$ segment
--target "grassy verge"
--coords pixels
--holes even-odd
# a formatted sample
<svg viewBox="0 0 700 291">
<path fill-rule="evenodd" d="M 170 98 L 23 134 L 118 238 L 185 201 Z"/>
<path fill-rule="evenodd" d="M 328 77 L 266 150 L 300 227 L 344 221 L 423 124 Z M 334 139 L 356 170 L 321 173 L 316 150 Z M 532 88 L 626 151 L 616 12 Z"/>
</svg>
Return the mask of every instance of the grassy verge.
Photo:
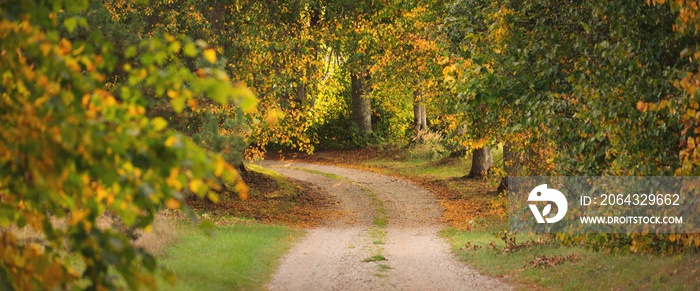
<svg viewBox="0 0 700 291">
<path fill-rule="evenodd" d="M 265 284 L 271 277 L 280 259 L 291 246 L 294 240 L 299 236 L 300 232 L 286 227 L 270 225 L 230 225 L 217 227 L 215 236 L 209 236 L 192 226 L 181 223 L 179 227 L 182 234 L 177 243 L 167 248 L 159 261 L 167 268 L 173 271 L 178 279 L 174 290 L 262 290 Z M 170 290 L 174 288 L 165 282 L 158 282 L 162 290 Z"/>
<path fill-rule="evenodd" d="M 504 241 L 498 239 L 492 228 L 478 231 L 458 231 L 451 229 L 443 230 L 443 235 L 448 238 L 456 255 L 463 261 L 478 268 L 482 273 L 504 278 L 522 287 L 541 287 L 549 289 L 588 290 L 617 290 L 621 289 L 634 290 L 698 290 L 700 286 L 699 274 L 700 266 L 700 257 L 693 255 L 665 256 L 629 254 L 607 254 L 603 252 L 595 252 L 579 247 L 567 247 L 554 244 L 537 244 L 513 252 L 503 253 Z M 525 241 L 525 237 L 519 237 L 520 241 Z"/>
<path fill-rule="evenodd" d="M 502 239 L 502 232 L 505 228 L 503 219 L 490 210 L 493 203 L 502 203 L 494 192 L 498 181 L 478 181 L 458 179 L 468 173 L 470 165 L 469 159 L 459 158 L 428 158 L 403 150 L 378 151 L 374 150 L 322 152 L 305 158 L 315 162 L 341 164 L 385 174 L 397 176 L 413 181 L 437 194 L 445 210 L 444 219 L 452 225 L 441 233 L 451 243 L 453 252 L 459 259 L 476 268 L 483 274 L 499 277 L 521 289 L 559 289 L 578 290 L 627 289 L 700 290 L 700 254 L 686 254 L 673 256 L 626 254 L 607 254 L 603 252 L 595 252 L 579 247 L 562 246 L 555 243 L 536 243 L 546 241 L 544 237 L 517 235 L 514 242 Z M 499 161 L 500 152 L 494 152 L 494 160 Z M 505 253 L 503 249 L 517 249 Z"/>
<path fill-rule="evenodd" d="M 178 214 L 157 221 L 152 233 L 146 234 L 136 243 L 144 247 L 159 258 L 159 262 L 167 269 L 171 270 L 177 278 L 176 285 L 172 286 L 164 279 L 159 277 L 158 286 L 163 290 L 263 290 L 265 285 L 270 279 L 283 255 L 289 250 L 295 240 L 304 233 L 299 228 L 312 226 L 325 219 L 336 214 L 332 207 L 333 202 L 324 195 L 311 190 L 299 181 L 291 180 L 275 172 L 250 163 L 247 171 L 241 175 L 250 188 L 249 199 L 243 202 L 233 193 L 220 193 L 220 203 L 215 204 L 199 199 L 188 201 L 201 219 L 211 222 L 214 228 L 214 235 L 210 236 Z"/>
</svg>

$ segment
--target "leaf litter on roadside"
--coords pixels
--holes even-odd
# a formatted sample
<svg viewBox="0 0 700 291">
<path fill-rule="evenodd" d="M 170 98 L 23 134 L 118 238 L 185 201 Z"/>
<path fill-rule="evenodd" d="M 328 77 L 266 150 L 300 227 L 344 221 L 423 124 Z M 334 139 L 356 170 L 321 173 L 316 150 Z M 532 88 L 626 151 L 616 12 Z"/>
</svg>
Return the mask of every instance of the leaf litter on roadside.
<svg viewBox="0 0 700 291">
<path fill-rule="evenodd" d="M 544 269 L 555 266 L 559 265 L 567 261 L 572 262 L 579 260 L 581 256 L 577 254 L 572 254 L 565 256 L 554 256 L 548 257 L 545 255 L 538 255 L 532 260 L 525 263 L 525 267 L 529 269 L 539 268 Z"/>
<path fill-rule="evenodd" d="M 312 187 L 299 181 L 289 180 L 291 187 L 281 187 L 277 181 L 264 174 L 253 171 L 242 172 L 243 181 L 250 187 L 250 197 L 246 200 L 239 200 L 235 193 L 220 193 L 220 201 L 215 203 L 202 199 L 192 199 L 187 202 L 197 211 L 204 213 L 203 217 L 218 225 L 241 223 L 252 221 L 277 224 L 282 224 L 293 227 L 304 228 L 314 227 L 327 221 L 337 220 L 344 216 L 343 212 L 334 207 L 336 203 L 332 198 L 321 193 Z"/>
</svg>

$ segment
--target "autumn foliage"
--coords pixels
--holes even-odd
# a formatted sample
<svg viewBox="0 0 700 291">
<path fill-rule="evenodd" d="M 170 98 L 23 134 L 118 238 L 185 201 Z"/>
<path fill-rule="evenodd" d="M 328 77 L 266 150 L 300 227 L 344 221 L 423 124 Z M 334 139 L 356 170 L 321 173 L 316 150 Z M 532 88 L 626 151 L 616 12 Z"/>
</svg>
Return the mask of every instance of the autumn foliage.
<svg viewBox="0 0 700 291">
<path fill-rule="evenodd" d="M 477 129 L 460 136 L 466 145 L 504 143 L 511 153 L 505 157 L 505 175 L 588 176 L 604 175 L 633 176 L 697 175 L 695 127 L 698 110 L 695 53 L 698 33 L 697 5 L 696 1 L 607 1 L 603 3 L 572 1 L 490 1 L 464 0 L 451 3 L 445 28 L 452 59 L 444 71 L 446 83 L 457 96 L 448 102 L 457 109 L 451 121 Z M 595 249 L 641 252 L 674 252 L 698 248 L 700 237 L 694 234 L 661 235 L 592 234 L 583 236 L 556 235 L 564 243 L 589 245 Z"/>
<path fill-rule="evenodd" d="M 700 51 L 697 45 L 700 34 L 700 8 L 697 1 L 597 1 L 493 0 L 413 1 L 391 0 L 365 2 L 339 1 L 38 1 L 4 1 L 0 6 L 0 267 L 0 289 L 75 288 L 130 288 L 155 287 L 156 259 L 132 245 L 124 232 L 96 227 L 99 216 L 115 215 L 128 230 L 150 230 L 155 212 L 163 208 L 186 209 L 185 198 L 195 195 L 216 201 L 219 193 L 231 193 L 245 199 L 248 192 L 236 169 L 246 158 L 261 158 L 267 150 L 363 147 L 373 143 L 407 144 L 421 130 L 439 131 L 448 150 L 465 151 L 502 144 L 509 150 L 496 174 L 506 175 L 697 175 L 700 171 Z M 699 235 L 595 235 L 558 237 L 561 241 L 605 250 L 678 252 L 700 247 Z M 361 131 L 352 118 L 358 93 L 370 104 L 371 134 Z M 40 239 L 21 237 L 20 228 L 40 233 Z M 421 112 L 427 123 L 416 127 L 416 112 Z"/>
<path fill-rule="evenodd" d="M 125 234 L 112 229 L 97 228 L 96 220 L 103 215 L 113 212 L 128 229 L 150 229 L 155 212 L 164 207 L 180 209 L 187 193 L 214 197 L 222 179 L 234 184 L 243 198 L 246 192 L 235 168 L 220 156 L 206 151 L 182 134 L 168 129 L 168 122 L 162 117 L 146 117 L 145 96 L 167 99 L 175 112 L 197 108 L 196 98 L 208 98 L 220 104 L 236 104 L 243 111 L 255 111 L 255 99 L 246 88 L 235 84 L 227 74 L 211 66 L 217 59 L 216 53 L 204 42 L 163 34 L 141 41 L 122 52 L 112 51 L 108 43 L 99 42 L 97 33 L 83 40 L 71 33 L 88 28 L 89 23 L 79 13 L 87 8 L 88 2 L 67 0 L 63 5 L 47 5 L 42 2 L 24 1 L 16 6 L 3 4 L 0 31 L 2 39 L 0 70 L 2 91 L 0 97 L 0 238 L 1 242 L 0 286 L 4 289 L 126 288 L 135 289 L 155 286 L 153 275 L 157 267 L 155 259 L 144 251 L 133 247 Z M 124 60 L 120 65 L 125 81 L 107 83 L 108 76 L 114 72 L 117 55 Z M 18 236 L 15 229 L 28 228 L 41 234 L 40 238 L 31 240 Z M 185 66 L 184 60 L 201 58 L 200 66 L 194 71 Z M 59 227 L 53 220 L 67 220 L 67 226 Z"/>
</svg>

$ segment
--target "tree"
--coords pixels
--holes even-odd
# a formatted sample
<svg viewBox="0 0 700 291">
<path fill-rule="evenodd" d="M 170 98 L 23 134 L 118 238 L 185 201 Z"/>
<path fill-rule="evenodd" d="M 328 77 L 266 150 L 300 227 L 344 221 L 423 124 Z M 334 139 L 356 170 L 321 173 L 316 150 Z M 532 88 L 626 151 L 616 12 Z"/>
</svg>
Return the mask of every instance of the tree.
<svg viewBox="0 0 700 291">
<path fill-rule="evenodd" d="M 420 131 L 428 131 L 428 113 L 430 108 L 438 110 L 439 106 L 431 106 L 433 99 L 444 91 L 440 85 L 442 78 L 442 66 L 439 53 L 439 24 L 444 13 L 444 2 L 411 1 L 413 2 L 397 1 L 383 8 L 378 14 L 386 16 L 377 20 L 378 24 L 375 29 L 378 37 L 376 52 L 372 57 L 371 70 L 375 80 L 373 84 L 375 103 L 391 131 L 390 135 L 396 135 L 404 138 L 409 135 L 420 136 Z M 396 123 L 410 122 L 402 127 Z M 386 15 L 391 15 L 393 19 L 387 20 Z M 378 127 L 383 127 L 381 119 Z"/>
<path fill-rule="evenodd" d="M 525 172 L 523 168 L 524 157 L 524 152 L 517 147 L 513 145 L 513 141 L 507 140 L 503 145 L 503 171 L 505 175 L 502 177 L 498 187 L 497 192 L 502 193 L 508 189 L 508 177 L 513 177 L 524 176 Z"/>
<path fill-rule="evenodd" d="M 245 199 L 246 189 L 234 167 L 217 154 L 207 152 L 187 137 L 168 128 L 168 122 L 160 117 L 149 118 L 146 113 L 144 92 L 154 97 L 168 99 L 175 112 L 197 108 L 196 97 L 205 96 L 221 104 L 236 104 L 243 112 L 250 113 L 256 109 L 256 99 L 245 87 L 234 84 L 226 73 L 212 66 L 218 60 L 216 51 L 202 41 L 195 42 L 183 36 L 156 34 L 124 49 L 120 66 L 125 78 L 118 83 L 107 83 L 106 76 L 114 72 L 117 55 L 98 33 L 91 33 L 86 41 L 71 34 L 91 29 L 89 22 L 80 14 L 88 8 L 87 1 L 63 1 L 59 4 L 40 1 L 24 1 L 19 5 L 4 2 L 0 8 L 2 44 L 0 115 L 0 250 L 0 285 L 2 289 L 142 288 L 155 286 L 153 275 L 158 267 L 156 259 L 141 249 L 134 248 L 123 233 L 97 227 L 96 219 L 108 212 L 113 213 L 130 229 L 151 229 L 154 213 L 163 208 L 181 209 L 187 192 L 215 200 L 220 178 L 235 184 L 240 196 Z M 38 240 L 29 240 L 18 235 L 13 229 L 27 227 L 41 235 Z M 51 217 L 68 221 L 65 228 L 51 224 Z M 195 71 L 191 71 L 187 63 L 199 63 Z"/>
<path fill-rule="evenodd" d="M 374 43 L 376 40 L 376 35 L 371 31 L 372 21 L 366 13 L 371 13 L 375 8 L 370 5 L 364 6 L 358 3 L 349 14 L 349 18 L 341 20 L 341 24 L 345 30 L 341 33 L 345 34 L 343 38 L 342 47 L 335 49 L 346 58 L 345 65 L 345 70 L 350 74 L 351 110 L 352 120 L 355 122 L 361 134 L 366 135 L 372 133 L 371 104 L 371 94 L 372 90 L 370 66 L 371 56 L 374 52 Z"/>
<path fill-rule="evenodd" d="M 493 165 L 493 159 L 490 147 L 483 147 L 479 148 L 472 151 L 472 162 L 470 171 L 467 178 L 482 179 L 488 176 L 488 171 Z"/>
<path fill-rule="evenodd" d="M 422 90 L 418 88 L 415 88 L 413 94 L 414 99 L 413 104 L 413 113 L 414 119 L 413 126 L 413 130 L 418 134 L 428 129 L 427 122 L 427 118 L 426 107 L 424 98 Z"/>
<path fill-rule="evenodd" d="M 685 46 L 679 55 L 681 59 L 688 59 L 690 62 L 689 66 L 681 68 L 675 80 L 672 80 L 674 87 L 683 92 L 676 104 L 682 113 L 680 123 L 682 124 L 679 155 L 680 161 L 680 167 L 675 171 L 675 175 L 688 175 L 697 176 L 700 171 L 700 163 L 696 157 L 700 152 L 697 146 L 700 141 L 700 130 L 696 129 L 700 126 L 700 118 L 696 113 L 700 107 L 699 103 L 700 97 L 700 75 L 699 70 L 700 66 L 697 61 L 700 56 L 700 51 L 695 43 L 691 42 Z M 691 39 L 696 41 L 700 35 L 700 7 L 692 1 L 672 1 L 654 0 L 647 3 L 656 7 L 669 6 L 669 10 L 673 12 L 676 17 L 672 28 L 678 38 L 685 39 Z M 640 111 L 655 111 L 665 110 L 670 102 L 663 103 L 659 102 L 647 102 L 643 100 L 636 105 Z"/>
<path fill-rule="evenodd" d="M 108 2 L 112 16 L 120 20 L 143 19 L 148 24 L 143 30 L 134 30 L 133 33 L 145 38 L 154 33 L 186 34 L 201 39 L 206 39 L 221 57 L 216 64 L 253 90 L 258 98 L 258 111 L 248 115 L 245 121 L 250 128 L 245 140 L 251 145 L 246 150 L 246 157 L 261 158 L 269 145 L 282 146 L 311 152 L 314 146 L 308 133 L 308 128 L 316 119 L 314 99 L 318 93 L 318 84 L 322 76 L 325 49 L 322 44 L 328 34 L 329 25 L 320 2 L 312 1 L 277 1 L 273 3 L 265 3 L 258 1 L 241 1 L 233 4 L 222 1 L 181 0 L 177 1 L 152 1 L 147 5 L 123 1 Z"/>
<path fill-rule="evenodd" d="M 370 92 L 371 94 L 370 76 L 368 72 L 363 73 L 351 73 L 351 82 L 352 118 L 358 127 L 361 133 L 366 135 L 372 132 L 371 111 L 371 105 Z"/>
<path fill-rule="evenodd" d="M 503 136 L 501 131 L 504 113 L 509 112 L 503 108 L 506 102 L 502 99 L 510 87 L 499 73 L 504 45 L 503 40 L 506 34 L 503 20 L 508 11 L 499 8 L 500 3 L 474 0 L 456 1 L 450 5 L 448 16 L 445 22 L 445 37 L 448 41 L 445 49 L 450 52 L 452 61 L 445 69 L 446 85 L 456 94 L 444 102 L 454 109 L 449 120 L 451 129 L 458 133 L 454 137 L 461 146 L 472 151 L 472 165 L 467 178 L 485 178 L 493 164 L 493 160 L 490 147 Z M 488 19 L 493 19 L 494 23 L 490 24 Z"/>
<path fill-rule="evenodd" d="M 504 160 L 515 160 L 517 168 L 505 171 L 516 173 L 523 169 L 525 175 L 666 175 L 683 172 L 681 159 L 686 153 L 676 154 L 684 145 L 694 149 L 695 141 L 688 141 L 686 134 L 692 129 L 680 114 L 697 106 L 680 92 L 683 81 L 671 83 L 678 72 L 697 71 L 696 67 L 677 57 L 696 45 L 696 33 L 673 35 L 673 28 L 679 29 L 679 23 L 690 23 L 690 31 L 696 31 L 692 12 L 679 19 L 669 11 L 640 1 L 608 1 L 603 4 L 577 1 L 465 1 L 456 1 L 451 7 L 451 15 L 446 24 L 448 37 L 453 45 L 453 65 L 446 77 L 458 94 L 454 104 L 462 111 L 480 113 L 462 118 L 470 130 L 462 136 L 469 143 L 506 141 L 508 154 L 518 153 L 513 157 Z M 674 237 L 667 240 L 661 236 L 596 234 L 588 236 L 561 236 L 561 241 L 610 248 L 626 248 L 633 251 L 657 249 L 676 250 L 691 247 L 692 237 L 680 243 Z M 680 11 L 681 1 L 670 5 Z"/>
</svg>

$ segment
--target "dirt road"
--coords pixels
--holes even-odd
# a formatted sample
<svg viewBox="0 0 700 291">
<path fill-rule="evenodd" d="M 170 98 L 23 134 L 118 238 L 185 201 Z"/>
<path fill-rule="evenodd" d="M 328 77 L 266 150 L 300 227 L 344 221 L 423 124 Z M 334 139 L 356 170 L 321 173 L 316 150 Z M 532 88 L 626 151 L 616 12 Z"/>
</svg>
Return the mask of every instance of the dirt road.
<svg viewBox="0 0 700 291">
<path fill-rule="evenodd" d="M 339 208 L 347 213 L 344 219 L 308 231 L 306 237 L 294 247 L 284 259 L 267 288 L 273 290 L 498 290 L 511 289 L 507 285 L 493 278 L 481 275 L 469 267 L 457 261 L 450 253 L 448 243 L 438 236 L 438 231 L 444 226 L 440 223 L 441 208 L 431 193 L 413 184 L 396 178 L 369 172 L 332 166 L 272 161 L 265 161 L 260 164 L 286 176 L 309 183 L 337 199 Z"/>
</svg>

